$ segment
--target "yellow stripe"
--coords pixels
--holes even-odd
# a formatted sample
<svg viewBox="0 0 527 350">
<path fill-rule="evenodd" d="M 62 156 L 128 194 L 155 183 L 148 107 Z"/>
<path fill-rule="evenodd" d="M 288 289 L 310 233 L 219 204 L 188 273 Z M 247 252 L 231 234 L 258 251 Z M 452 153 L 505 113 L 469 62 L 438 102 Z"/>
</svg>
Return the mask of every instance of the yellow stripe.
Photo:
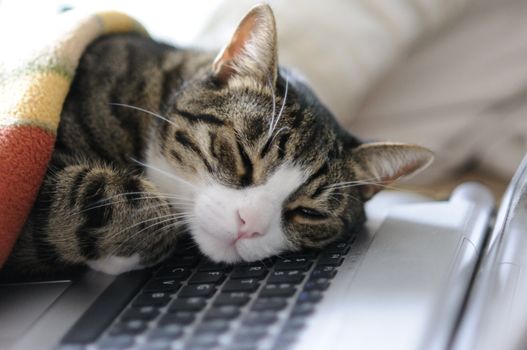
<svg viewBox="0 0 527 350">
<path fill-rule="evenodd" d="M 129 32 L 134 31 L 139 32 L 146 33 L 146 31 L 138 22 L 122 13 L 110 11 L 108 12 L 104 12 L 96 13 L 102 23 L 104 33 Z"/>
<path fill-rule="evenodd" d="M 47 125 L 46 129 L 52 131 L 56 129 L 58 125 L 63 103 L 68 92 L 71 81 L 63 76 L 52 71 L 48 71 L 21 77 L 0 88 L 0 125 L 6 125 L 24 123 L 34 123 L 38 125 Z"/>
</svg>

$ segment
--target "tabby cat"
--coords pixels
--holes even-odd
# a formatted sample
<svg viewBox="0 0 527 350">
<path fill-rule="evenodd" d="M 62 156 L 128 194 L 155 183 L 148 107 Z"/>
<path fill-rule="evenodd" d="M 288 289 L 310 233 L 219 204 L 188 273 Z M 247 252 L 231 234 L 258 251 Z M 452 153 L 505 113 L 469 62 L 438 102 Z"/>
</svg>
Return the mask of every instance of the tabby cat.
<svg viewBox="0 0 527 350">
<path fill-rule="evenodd" d="M 269 5 L 261 5 L 252 9 L 241 21 L 231 40 L 215 58 L 210 53 L 171 47 L 138 35 L 112 35 L 100 38 L 89 47 L 82 58 L 63 109 L 54 152 L 47 174 L 30 217 L 8 263 L 7 268 L 37 273 L 84 265 L 107 273 L 116 274 L 154 264 L 171 254 L 183 232 L 188 231 L 202 252 L 212 260 L 225 262 L 254 261 L 288 250 L 322 247 L 365 222 L 363 203 L 386 184 L 421 169 L 431 161 L 431 152 L 416 145 L 362 142 L 342 129 L 301 79 L 277 65 L 277 42 L 274 17 Z"/>
</svg>

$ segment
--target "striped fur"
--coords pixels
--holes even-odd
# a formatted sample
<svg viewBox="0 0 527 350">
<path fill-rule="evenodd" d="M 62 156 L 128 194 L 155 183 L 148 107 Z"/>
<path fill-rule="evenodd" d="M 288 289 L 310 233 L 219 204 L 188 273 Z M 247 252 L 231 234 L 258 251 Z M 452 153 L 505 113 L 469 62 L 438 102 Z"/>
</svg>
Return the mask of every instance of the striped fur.
<svg viewBox="0 0 527 350">
<path fill-rule="evenodd" d="M 361 142 L 340 127 L 303 82 L 284 69 L 259 67 L 257 77 L 237 68 L 243 61 L 230 69 L 223 69 L 225 50 L 215 59 L 210 53 L 178 49 L 135 35 L 112 35 L 100 39 L 91 45 L 82 58 L 63 109 L 52 161 L 31 216 L 6 267 L 37 273 L 88 264 L 95 266 L 109 257 L 139 257 L 140 266 L 152 265 L 167 256 L 177 244 L 177 237 L 199 219 L 191 216 L 196 189 L 213 184 L 238 191 L 263 186 L 274 172 L 282 166 L 289 165 L 302 170 L 304 182 L 280 204 L 280 228 L 289 249 L 319 248 L 361 225 L 365 220 L 363 203 L 374 191 L 370 185 L 366 196 L 362 186 L 333 185 L 368 178 L 375 167 L 367 158 L 360 151 Z M 384 183 L 422 167 L 427 152 L 411 164 L 401 164 L 407 170 L 376 178 L 377 182 Z M 380 153 L 389 155 L 393 166 L 399 160 L 385 146 Z M 274 20 L 267 19 L 267 23 L 274 34 Z M 276 58 L 265 58 L 268 64 L 276 65 Z M 268 7 L 263 6 L 264 16 L 272 16 Z M 261 72 L 269 72 L 269 79 L 264 79 Z M 268 40 L 276 40 L 276 35 L 267 35 Z M 154 161 L 164 167 L 151 167 Z M 170 183 L 169 194 L 163 184 Z"/>
</svg>

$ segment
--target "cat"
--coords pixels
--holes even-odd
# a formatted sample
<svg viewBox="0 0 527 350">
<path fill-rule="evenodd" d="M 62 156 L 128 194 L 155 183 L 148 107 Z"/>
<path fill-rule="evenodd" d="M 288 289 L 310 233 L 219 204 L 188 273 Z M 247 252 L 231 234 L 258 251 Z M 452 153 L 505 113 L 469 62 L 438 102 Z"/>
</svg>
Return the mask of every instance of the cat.
<svg viewBox="0 0 527 350">
<path fill-rule="evenodd" d="M 115 274 L 156 264 L 171 254 L 183 234 L 189 232 L 202 253 L 217 262 L 257 261 L 282 252 L 321 247 L 360 227 L 365 222 L 364 203 L 385 185 L 428 166 L 432 159 L 432 152 L 420 146 L 394 143 L 365 143 L 342 128 L 311 91 L 303 79 L 278 65 L 277 38 L 274 16 L 269 5 L 258 5 L 250 10 L 240 23 L 230 41 L 219 54 L 172 47 L 139 35 L 115 34 L 100 38 L 90 45 L 82 57 L 63 108 L 54 151 L 47 173 L 31 214 L 5 268 L 28 273 L 42 273 L 86 265 L 98 271 Z"/>
</svg>

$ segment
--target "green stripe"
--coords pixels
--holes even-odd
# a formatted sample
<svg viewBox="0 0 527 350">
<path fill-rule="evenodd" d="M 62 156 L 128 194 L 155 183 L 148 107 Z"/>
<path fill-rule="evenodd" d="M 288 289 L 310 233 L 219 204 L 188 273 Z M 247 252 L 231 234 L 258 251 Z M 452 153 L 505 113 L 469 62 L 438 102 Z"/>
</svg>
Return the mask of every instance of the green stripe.
<svg viewBox="0 0 527 350">
<path fill-rule="evenodd" d="M 59 64 L 55 64 L 49 65 L 38 63 L 33 62 L 22 66 L 15 69 L 7 73 L 0 71 L 0 88 L 15 80 L 28 76 L 35 75 L 39 73 L 51 72 L 63 77 L 68 81 L 72 81 L 75 73 L 64 65 Z"/>
</svg>

